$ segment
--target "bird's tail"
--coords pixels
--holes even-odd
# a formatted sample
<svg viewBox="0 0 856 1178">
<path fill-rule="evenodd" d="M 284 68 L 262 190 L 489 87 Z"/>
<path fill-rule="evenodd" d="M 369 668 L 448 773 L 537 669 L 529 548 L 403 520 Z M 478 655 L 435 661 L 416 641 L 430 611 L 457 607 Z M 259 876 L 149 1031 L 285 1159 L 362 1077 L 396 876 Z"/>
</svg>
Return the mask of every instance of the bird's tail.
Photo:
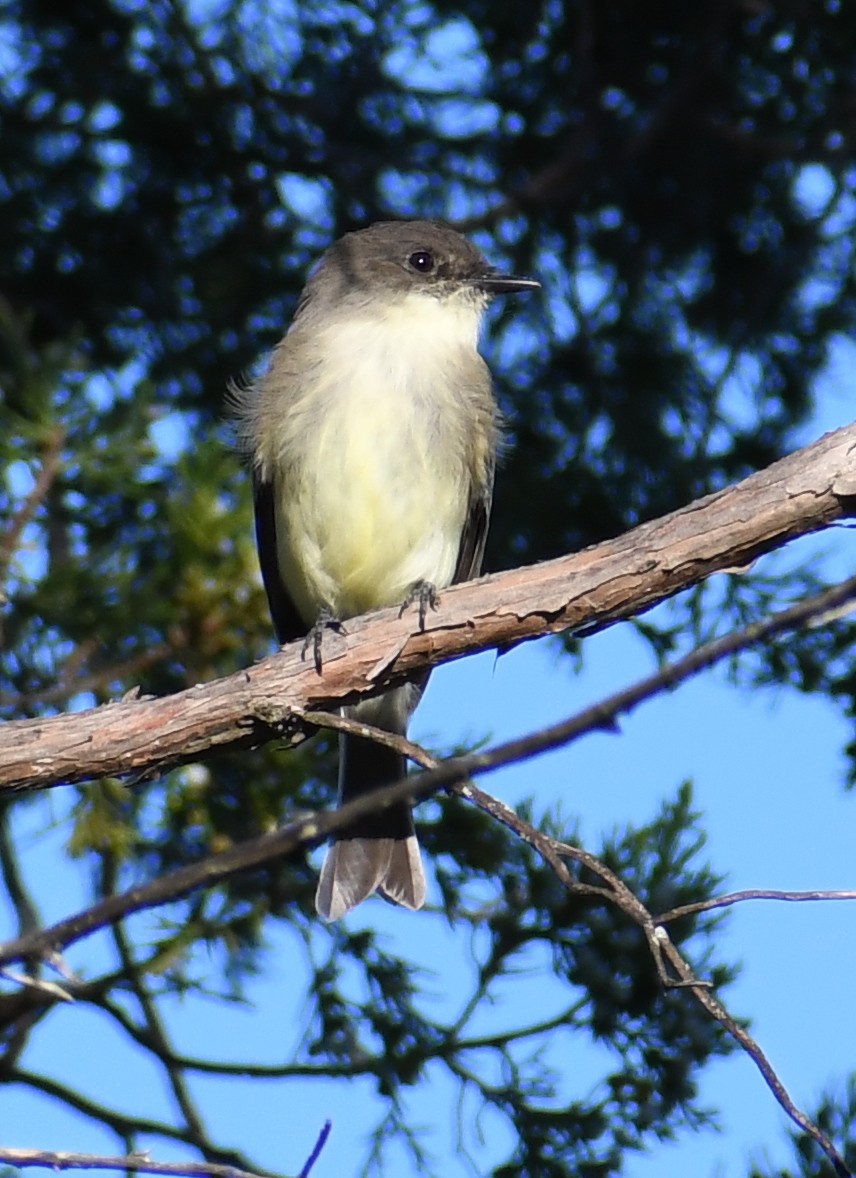
<svg viewBox="0 0 856 1178">
<path fill-rule="evenodd" d="M 409 803 L 400 803 L 360 820 L 338 836 L 327 851 L 316 892 L 316 910 L 327 922 L 339 918 L 376 891 L 388 900 L 411 909 L 419 909 L 425 901 L 426 882 Z M 340 804 L 402 778 L 406 768 L 404 756 L 369 739 L 346 736 L 340 740 Z"/>
</svg>

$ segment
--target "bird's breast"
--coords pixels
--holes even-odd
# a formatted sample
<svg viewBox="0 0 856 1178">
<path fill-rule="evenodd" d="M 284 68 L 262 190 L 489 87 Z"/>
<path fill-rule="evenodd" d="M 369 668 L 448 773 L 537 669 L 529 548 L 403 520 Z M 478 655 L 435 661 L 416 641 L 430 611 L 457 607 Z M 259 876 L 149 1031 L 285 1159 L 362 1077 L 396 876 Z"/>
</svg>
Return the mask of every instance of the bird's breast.
<svg viewBox="0 0 856 1178">
<path fill-rule="evenodd" d="M 492 447 L 492 405 L 488 374 L 471 343 L 468 351 L 440 353 L 423 332 L 416 341 L 371 331 L 347 340 L 341 331 L 314 374 L 315 386 L 302 389 L 301 424 L 283 444 L 284 461 L 279 464 L 277 533 L 281 574 L 304 620 L 311 622 L 325 606 L 341 619 L 402 601 L 413 584 L 424 579 L 442 588 L 452 581 L 473 484 L 485 476 L 484 449 Z M 473 410 L 475 387 L 483 387 L 489 413 Z"/>
</svg>

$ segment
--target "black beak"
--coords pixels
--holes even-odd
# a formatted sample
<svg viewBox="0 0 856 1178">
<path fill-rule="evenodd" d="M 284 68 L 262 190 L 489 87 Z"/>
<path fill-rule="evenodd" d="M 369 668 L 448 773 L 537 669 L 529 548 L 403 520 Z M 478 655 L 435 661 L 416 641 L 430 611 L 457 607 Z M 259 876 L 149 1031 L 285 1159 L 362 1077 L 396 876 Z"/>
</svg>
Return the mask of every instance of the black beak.
<svg viewBox="0 0 856 1178">
<path fill-rule="evenodd" d="M 490 295 L 529 291 L 540 289 L 541 284 L 537 279 L 500 274 L 495 271 L 490 271 L 472 280 L 472 285 Z"/>
</svg>

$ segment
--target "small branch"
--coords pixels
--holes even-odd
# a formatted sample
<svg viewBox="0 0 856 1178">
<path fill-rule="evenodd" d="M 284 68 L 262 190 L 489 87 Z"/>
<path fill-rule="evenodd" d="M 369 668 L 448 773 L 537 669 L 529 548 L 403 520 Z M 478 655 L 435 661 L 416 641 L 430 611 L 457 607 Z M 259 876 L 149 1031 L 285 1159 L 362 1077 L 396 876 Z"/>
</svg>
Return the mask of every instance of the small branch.
<svg viewBox="0 0 856 1178">
<path fill-rule="evenodd" d="M 331 1132 L 332 1121 L 326 1120 L 320 1132 L 316 1142 L 300 1173 L 299 1178 L 309 1178 L 310 1173 L 321 1153 Z"/>
<path fill-rule="evenodd" d="M 12 559 L 20 541 L 22 532 L 48 494 L 60 468 L 62 448 L 66 437 L 64 428 L 56 427 L 43 444 L 41 467 L 31 489 L 12 518 L 8 528 L 0 541 L 0 587 L 4 584 Z"/>
<path fill-rule="evenodd" d="M 750 900 L 771 900 L 795 903 L 803 902 L 856 900 L 856 890 L 836 890 L 792 891 L 773 889 L 745 889 L 706 900 L 674 908 L 656 917 L 657 924 L 664 925 L 689 915 L 693 915 L 726 907 Z"/>
<path fill-rule="evenodd" d="M 480 807 L 497 816 L 524 839 L 551 867 L 560 881 L 573 893 L 578 893 L 583 886 L 571 876 L 563 859 L 568 858 L 579 863 L 604 882 L 602 887 L 588 886 L 589 894 L 595 893 L 618 908 L 640 928 L 648 943 L 658 975 L 665 986 L 687 988 L 712 1017 L 734 1038 L 752 1059 L 775 1098 L 790 1119 L 815 1141 L 829 1159 L 838 1178 L 852 1178 L 851 1172 L 829 1138 L 795 1104 L 758 1043 L 727 1011 L 710 992 L 710 984 L 696 976 L 668 936 L 666 931 L 616 874 L 598 859 L 579 848 L 560 843 L 544 835 L 489 795 L 467 783 L 459 788 L 460 793 L 471 798 Z M 673 974 L 666 971 L 665 962 L 671 967 Z"/>
<path fill-rule="evenodd" d="M 668 936 L 664 928 L 658 927 L 658 939 L 662 953 L 676 972 L 683 985 L 690 987 L 695 998 L 720 1025 L 736 1040 L 753 1061 L 776 1100 L 791 1120 L 816 1143 L 829 1159 L 837 1178 L 853 1178 L 853 1174 L 831 1141 L 816 1124 L 796 1106 L 766 1055 L 755 1039 L 728 1012 L 717 1000 L 706 986 L 698 981 Z"/>
<path fill-rule="evenodd" d="M 171 1175 L 177 1178 L 263 1178 L 260 1174 L 228 1166 L 211 1163 L 175 1162 L 159 1162 L 151 1160 L 145 1153 L 111 1157 L 79 1153 L 55 1152 L 32 1149 L 0 1149 L 0 1163 L 19 1168 L 35 1166 L 57 1170 L 72 1169 L 85 1169 L 112 1170 L 159 1175 Z"/>
<path fill-rule="evenodd" d="M 117 921 L 112 927 L 113 938 L 119 958 L 131 989 L 138 1001 L 146 1026 L 144 1033 L 149 1051 L 158 1059 L 165 1071 L 177 1105 L 184 1120 L 188 1139 L 205 1158 L 212 1158 L 218 1151 L 208 1140 L 203 1123 L 192 1099 L 181 1068 L 176 1064 L 173 1050 L 156 1005 L 146 987 L 128 943 L 122 921 Z M 103 891 L 107 894 L 115 894 L 115 863 L 111 857 L 103 856 Z"/>
<path fill-rule="evenodd" d="M 38 928 L 40 924 L 39 915 L 34 902 L 22 878 L 20 867 L 8 828 L 8 806 L 0 804 L 0 873 L 10 901 L 16 914 L 19 935 L 24 935 Z"/>
<path fill-rule="evenodd" d="M 57 983 L 48 981 L 17 972 L 4 967 L 0 967 L 0 975 L 25 989 L 31 990 L 55 1000 L 71 1003 L 75 1001 L 71 994 Z M 8 1062 L 8 1055 L 4 1053 L 3 1060 L 4 1064 Z"/>
<path fill-rule="evenodd" d="M 4 1083 L 11 1084 L 18 1083 L 56 1099 L 85 1116 L 111 1130 L 117 1137 L 125 1139 L 139 1133 L 162 1137 L 187 1144 L 184 1132 L 168 1123 L 119 1111 L 91 1099 L 75 1089 L 59 1082 L 48 1076 L 14 1067 L 4 1073 Z"/>
<path fill-rule="evenodd" d="M 444 1058 L 451 1053 L 466 1053 L 489 1048 L 501 1049 L 511 1043 L 516 1042 L 562 1028 L 568 1029 L 578 1014 L 585 1009 L 587 1002 L 583 998 L 554 1017 L 515 1030 L 470 1038 L 455 1038 L 448 1048 L 443 1053 Z"/>
<path fill-rule="evenodd" d="M 166 1138 L 192 1147 L 195 1143 L 188 1132 L 174 1125 L 133 1114 L 128 1114 L 84 1096 L 78 1091 L 47 1076 L 12 1067 L 3 1077 L 5 1083 L 19 1083 L 53 1097 L 107 1128 L 123 1141 L 132 1143 L 137 1134 L 145 1134 Z M 220 1149 L 212 1152 L 212 1156 L 199 1166 L 198 1173 L 209 1173 L 217 1169 L 222 1174 L 250 1173 L 253 1178 L 279 1178 L 274 1172 L 256 1168 L 252 1171 L 240 1151 Z M 139 1155 L 130 1147 L 129 1154 L 140 1159 L 144 1166 L 148 1163 L 147 1154 Z M 0 1162 L 5 1155 L 0 1150 Z"/>
</svg>

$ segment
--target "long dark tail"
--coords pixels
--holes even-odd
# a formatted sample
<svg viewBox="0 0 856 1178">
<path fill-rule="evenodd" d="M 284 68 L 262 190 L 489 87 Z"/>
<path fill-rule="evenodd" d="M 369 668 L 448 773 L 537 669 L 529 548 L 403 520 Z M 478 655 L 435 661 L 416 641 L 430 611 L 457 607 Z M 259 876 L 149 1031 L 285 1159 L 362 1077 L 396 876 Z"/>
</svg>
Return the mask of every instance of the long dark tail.
<svg viewBox="0 0 856 1178">
<path fill-rule="evenodd" d="M 419 909 L 425 901 L 426 882 L 409 804 L 401 803 L 362 819 L 337 837 L 328 850 L 322 869 L 316 895 L 316 910 L 327 921 L 338 919 L 376 891 L 390 901 L 411 909 Z M 404 777 L 406 760 L 393 750 L 366 739 L 348 736 L 340 739 L 340 804 Z"/>
</svg>

